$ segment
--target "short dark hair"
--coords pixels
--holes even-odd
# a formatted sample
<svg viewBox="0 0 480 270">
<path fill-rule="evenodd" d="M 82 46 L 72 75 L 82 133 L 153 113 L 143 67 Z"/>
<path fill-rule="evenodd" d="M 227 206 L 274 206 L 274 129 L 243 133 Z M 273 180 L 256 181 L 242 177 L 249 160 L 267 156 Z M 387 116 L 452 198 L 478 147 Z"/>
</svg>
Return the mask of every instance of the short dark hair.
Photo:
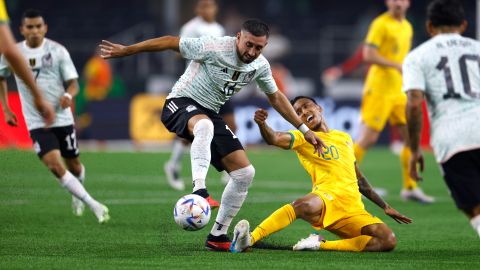
<svg viewBox="0 0 480 270">
<path fill-rule="evenodd" d="M 264 22 L 258 19 L 250 19 L 246 21 L 245 21 L 242 26 L 242 30 L 246 31 L 257 37 L 266 36 L 268 39 L 269 35 L 269 29 L 268 25 Z"/>
<path fill-rule="evenodd" d="M 314 104 L 318 105 L 318 104 L 312 97 L 304 96 L 297 96 L 291 100 L 290 101 L 290 102 L 292 106 L 300 99 L 307 99 L 311 100 Z"/>
<path fill-rule="evenodd" d="M 29 19 L 34 18 L 42 17 L 43 19 L 43 15 L 41 11 L 33 9 L 27 9 L 22 15 L 22 19 L 21 17 L 22 23 L 24 19 L 29 18 Z"/>
<path fill-rule="evenodd" d="M 431 23 L 434 27 L 445 26 L 460 26 L 465 19 L 465 15 L 464 10 L 460 2 L 456 0 L 434 0 L 428 5 L 427 10 L 427 18 Z"/>
</svg>

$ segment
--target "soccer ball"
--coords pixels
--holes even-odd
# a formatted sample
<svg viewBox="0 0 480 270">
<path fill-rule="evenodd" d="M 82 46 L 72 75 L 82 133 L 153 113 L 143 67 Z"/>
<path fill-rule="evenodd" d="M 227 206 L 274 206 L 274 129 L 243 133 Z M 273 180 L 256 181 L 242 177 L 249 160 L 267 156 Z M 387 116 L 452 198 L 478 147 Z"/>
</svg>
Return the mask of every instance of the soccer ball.
<svg viewBox="0 0 480 270">
<path fill-rule="evenodd" d="M 211 209 L 209 203 L 202 197 L 198 195 L 192 194 L 188 194 L 179 199 L 176 204 L 174 208 L 174 220 L 179 226 L 185 230 L 192 231 L 200 230 L 207 225 L 210 219 L 211 215 Z"/>
</svg>

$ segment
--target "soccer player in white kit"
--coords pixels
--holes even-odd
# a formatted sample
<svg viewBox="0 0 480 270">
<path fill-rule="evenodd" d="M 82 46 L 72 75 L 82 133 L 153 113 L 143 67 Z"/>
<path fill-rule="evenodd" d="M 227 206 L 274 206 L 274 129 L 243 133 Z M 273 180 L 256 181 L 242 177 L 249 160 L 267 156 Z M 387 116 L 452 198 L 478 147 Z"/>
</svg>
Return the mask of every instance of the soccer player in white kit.
<svg viewBox="0 0 480 270">
<path fill-rule="evenodd" d="M 315 151 L 319 153 L 324 144 L 301 120 L 296 114 L 288 100 L 278 89 L 273 79 L 269 63 L 261 54 L 268 41 L 269 29 L 266 24 L 258 20 L 246 20 L 236 37 L 216 37 L 186 38 L 166 36 L 148 40 L 128 46 L 112 43 L 104 40 L 100 46 L 102 58 L 110 58 L 126 56 L 142 52 L 172 50 L 180 52 L 183 57 L 192 61 L 174 86 L 165 103 L 161 119 L 167 129 L 192 142 L 191 153 L 193 193 L 208 198 L 205 180 L 210 163 L 219 171 L 226 170 L 231 178 L 224 190 L 214 226 L 208 236 L 205 245 L 209 250 L 228 251 L 231 243 L 227 235 L 228 228 L 244 202 L 253 179 L 255 171 L 238 139 L 218 114 L 221 106 L 234 94 L 251 81 L 255 80 L 261 89 L 267 96 L 271 105 L 289 122 L 303 132 L 307 141 L 315 146 Z"/>
<path fill-rule="evenodd" d="M 58 179 L 61 185 L 72 194 L 72 205 L 74 214 L 78 216 L 83 215 L 84 203 L 88 205 L 95 215 L 100 224 L 109 221 L 108 208 L 91 197 L 84 187 L 85 169 L 79 158 L 79 150 L 75 135 L 73 116 L 70 107 L 72 103 L 72 99 L 78 92 L 77 72 L 67 50 L 58 43 L 46 38 L 47 27 L 41 13 L 35 10 L 28 10 L 23 14 L 20 29 L 26 40 L 17 44 L 19 49 L 31 68 L 37 84 L 50 104 L 55 108 L 55 119 L 52 125 L 46 126 L 41 116 L 34 107 L 33 98 L 24 81 L 16 75 L 15 77 L 20 96 L 24 117 L 37 154 L 45 165 Z M 6 96 L 7 86 L 5 78 L 10 75 L 9 63 L 2 57 L 0 64 L 0 100 L 4 109 L 5 118 L 8 124 L 16 126 L 16 118 L 8 106 Z M 60 158 L 64 159 L 67 169 Z M 67 88 L 63 86 L 65 81 Z"/>
<path fill-rule="evenodd" d="M 180 37 L 198 38 L 204 36 L 221 37 L 225 35 L 225 29 L 215 20 L 218 10 L 218 6 L 215 0 L 198 0 L 195 9 L 196 16 L 183 25 L 180 31 Z M 185 190 L 185 185 L 180 176 L 180 173 L 182 165 L 182 159 L 185 148 L 188 142 L 177 137 L 173 142 L 172 151 L 170 158 L 164 165 L 165 174 L 168 182 L 173 189 L 180 190 Z M 236 131 L 236 127 L 233 112 L 233 108 L 230 101 L 222 106 L 219 113 L 234 133 Z M 219 203 L 212 199 L 210 202 L 212 208 L 218 207 Z M 227 183 L 229 179 L 229 175 L 227 174 L 222 176 L 222 182 Z M 190 59 L 187 63 L 187 67 L 190 61 Z"/>
<path fill-rule="evenodd" d="M 431 125 L 431 143 L 437 161 L 440 165 L 444 179 L 458 208 L 463 211 L 470 220 L 471 225 L 480 237 L 480 42 L 461 36 L 468 24 L 465 20 L 464 11 L 459 1 L 451 0 L 435 0 L 428 5 L 427 12 L 427 29 L 432 38 L 419 46 L 407 56 L 403 65 L 403 89 L 408 93 L 407 116 L 412 155 L 410 163 L 410 173 L 414 179 L 421 180 L 416 168 L 418 163 L 423 171 L 423 157 L 419 147 L 420 132 L 422 125 L 422 102 L 426 97 Z"/>
</svg>

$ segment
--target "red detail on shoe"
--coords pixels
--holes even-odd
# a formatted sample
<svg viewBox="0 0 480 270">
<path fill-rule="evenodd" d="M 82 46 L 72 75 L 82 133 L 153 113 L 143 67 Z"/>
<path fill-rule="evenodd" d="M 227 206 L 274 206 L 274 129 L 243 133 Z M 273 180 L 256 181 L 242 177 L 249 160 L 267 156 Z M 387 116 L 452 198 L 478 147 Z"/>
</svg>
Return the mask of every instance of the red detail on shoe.
<svg viewBox="0 0 480 270">
<path fill-rule="evenodd" d="M 206 248 L 210 250 L 215 251 L 227 252 L 230 250 L 231 242 L 222 242 L 206 241 Z"/>
<path fill-rule="evenodd" d="M 211 208 L 211 209 L 215 209 L 219 207 L 220 205 L 220 203 L 212 198 L 211 196 L 208 196 L 206 199 L 209 204 Z"/>
</svg>

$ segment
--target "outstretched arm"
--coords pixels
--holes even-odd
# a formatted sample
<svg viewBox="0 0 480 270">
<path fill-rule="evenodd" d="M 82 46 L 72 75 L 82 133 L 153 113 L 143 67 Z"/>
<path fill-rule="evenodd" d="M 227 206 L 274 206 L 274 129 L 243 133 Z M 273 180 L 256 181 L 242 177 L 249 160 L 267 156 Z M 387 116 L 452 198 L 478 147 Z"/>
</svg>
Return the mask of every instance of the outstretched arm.
<svg viewBox="0 0 480 270">
<path fill-rule="evenodd" d="M 384 210 L 385 214 L 386 214 L 399 223 L 403 223 L 408 224 L 412 222 L 411 219 L 403 215 L 393 208 L 386 203 L 373 189 L 366 178 L 361 172 L 355 163 L 355 167 L 360 193 Z"/>
<path fill-rule="evenodd" d="M 5 120 L 9 126 L 17 126 L 18 124 L 17 119 L 15 115 L 10 109 L 8 105 L 7 86 L 6 79 L 2 77 L 0 77 L 0 102 L 2 106 L 3 111 Z"/>
<path fill-rule="evenodd" d="M 106 40 L 102 40 L 102 43 L 98 46 L 100 46 L 100 56 L 105 59 L 121 57 L 127 56 L 144 52 L 149 52 L 169 50 L 173 50 L 180 53 L 179 47 L 180 37 L 174 36 L 164 36 L 162 37 L 156 38 L 143 41 L 129 46 L 125 46 L 120 44 L 116 44 Z"/>
<path fill-rule="evenodd" d="M 259 109 L 255 112 L 254 119 L 259 127 L 261 134 L 263 138 L 269 145 L 273 145 L 285 149 L 289 149 L 292 140 L 292 136 L 286 132 L 276 132 L 265 122 L 268 117 L 268 112 L 263 109 Z"/>
<path fill-rule="evenodd" d="M 402 65 L 387 59 L 381 55 L 380 54 L 377 47 L 370 44 L 365 44 L 363 50 L 363 55 L 365 62 L 372 64 L 376 64 L 381 66 L 394 68 L 400 72 L 401 74 L 402 72 Z"/>
<path fill-rule="evenodd" d="M 418 181 L 422 179 L 420 175 L 417 170 L 417 162 L 420 166 L 420 171 L 423 171 L 424 167 L 424 161 L 423 156 L 420 150 L 420 139 L 421 131 L 423 124 L 423 118 L 422 103 L 424 99 L 424 93 L 419 90 L 410 90 L 407 92 L 408 98 L 406 111 L 407 119 L 408 131 L 410 146 L 412 154 L 410 160 L 410 176 Z"/>
<path fill-rule="evenodd" d="M 321 147 L 327 147 L 324 143 L 314 132 L 310 130 L 304 125 L 302 121 L 297 115 L 294 110 L 292 106 L 284 94 L 279 91 L 274 92 L 276 93 L 266 95 L 268 96 L 269 102 L 275 110 L 279 112 L 283 117 L 285 119 L 298 129 L 302 125 L 306 130 L 302 131 L 306 140 L 313 145 L 315 149 L 315 153 L 318 153 L 319 156 L 322 151 Z"/>
</svg>

